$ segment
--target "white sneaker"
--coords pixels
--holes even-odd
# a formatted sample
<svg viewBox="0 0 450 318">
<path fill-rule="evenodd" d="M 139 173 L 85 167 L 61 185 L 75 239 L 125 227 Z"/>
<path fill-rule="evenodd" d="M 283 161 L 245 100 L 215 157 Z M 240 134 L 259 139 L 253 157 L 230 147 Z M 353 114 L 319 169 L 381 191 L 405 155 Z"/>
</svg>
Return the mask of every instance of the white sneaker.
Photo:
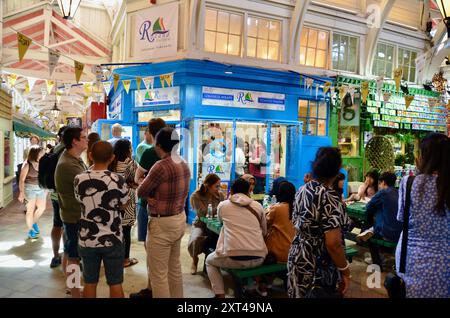
<svg viewBox="0 0 450 318">
<path fill-rule="evenodd" d="M 362 241 L 366 241 L 372 237 L 374 235 L 373 228 L 369 228 L 371 229 L 368 229 L 358 235 L 357 234 L 357 239 Z"/>
</svg>

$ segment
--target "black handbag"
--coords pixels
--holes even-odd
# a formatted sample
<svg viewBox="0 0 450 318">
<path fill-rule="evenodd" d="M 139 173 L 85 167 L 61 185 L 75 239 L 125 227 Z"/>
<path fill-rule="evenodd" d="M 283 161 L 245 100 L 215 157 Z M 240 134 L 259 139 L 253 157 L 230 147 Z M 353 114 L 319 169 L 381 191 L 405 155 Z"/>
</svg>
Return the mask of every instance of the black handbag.
<svg viewBox="0 0 450 318">
<path fill-rule="evenodd" d="M 399 273 L 405 273 L 407 250 L 407 246 L 409 226 L 409 222 L 411 199 L 411 190 L 414 179 L 414 176 L 409 176 L 407 182 L 404 214 L 403 225 L 403 232 L 401 249 L 400 260 L 400 264 Z M 404 280 L 395 272 L 387 274 L 384 282 L 384 286 L 388 293 L 389 298 L 406 298 L 406 289 Z"/>
</svg>

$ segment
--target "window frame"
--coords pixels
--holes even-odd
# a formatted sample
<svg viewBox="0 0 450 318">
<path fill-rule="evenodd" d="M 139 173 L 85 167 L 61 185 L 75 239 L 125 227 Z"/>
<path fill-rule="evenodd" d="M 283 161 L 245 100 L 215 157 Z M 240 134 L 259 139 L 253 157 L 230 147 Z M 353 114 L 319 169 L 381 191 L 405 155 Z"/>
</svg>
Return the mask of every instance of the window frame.
<svg viewBox="0 0 450 318">
<path fill-rule="evenodd" d="M 304 128 L 305 134 L 302 129 L 302 135 L 324 137 L 328 136 L 329 128 L 328 122 L 329 118 L 329 113 L 328 104 L 327 100 L 315 100 L 298 98 L 297 103 L 297 117 L 299 121 L 304 123 Z M 301 100 L 307 102 L 306 116 L 301 116 L 299 113 L 300 104 Z M 321 135 L 318 134 L 319 126 L 319 121 L 325 121 L 325 134 Z M 326 116 L 324 117 L 319 117 L 320 104 L 325 104 Z M 311 119 L 315 119 L 315 132 L 310 134 L 308 133 L 311 123 Z M 310 115 L 311 107 L 311 103 L 315 103 L 316 111 L 315 117 Z"/>
<path fill-rule="evenodd" d="M 203 25 L 203 44 L 202 48 L 203 52 L 215 54 L 219 54 L 225 56 L 241 57 L 244 55 L 244 51 L 246 43 L 244 43 L 245 32 L 246 30 L 245 24 L 246 20 L 246 13 L 241 11 L 237 11 L 231 10 L 227 8 L 211 6 L 205 6 L 205 11 Z M 227 53 L 223 53 L 217 52 L 217 42 L 216 40 L 214 51 L 210 51 L 206 50 L 206 32 L 215 32 L 217 37 L 217 33 L 227 34 L 228 40 L 227 44 L 229 44 L 229 38 L 230 34 L 235 35 L 230 33 L 230 19 L 229 17 L 228 33 L 225 33 L 217 31 L 218 17 L 218 12 L 223 12 L 232 15 L 237 15 L 241 16 L 240 36 L 239 53 L 236 55 Z M 207 10 L 213 10 L 217 12 L 216 23 L 216 30 L 210 30 L 206 28 L 206 14 Z"/>
<path fill-rule="evenodd" d="M 393 47 L 393 71 L 390 77 L 385 76 L 386 79 L 393 79 L 393 74 L 396 69 L 400 67 L 403 67 L 403 64 L 399 64 L 399 56 L 400 50 L 408 51 L 411 55 L 411 53 L 415 53 L 416 54 L 416 58 L 419 56 L 420 52 L 416 50 L 400 45 L 394 44 L 390 42 L 381 41 L 377 41 L 377 49 L 379 44 L 384 44 L 384 45 Z M 413 81 L 409 81 L 411 80 L 409 78 L 405 80 L 408 84 L 413 84 L 417 83 L 417 65 L 414 60 L 414 66 L 408 65 L 408 78 L 412 67 L 414 67 L 416 71 L 415 74 Z M 372 62 L 371 71 L 371 75 L 376 76 L 380 76 L 379 74 L 375 74 L 374 69 L 375 62 L 376 58 L 376 53 L 379 51 L 377 50 L 376 49 L 375 54 Z"/>
<path fill-rule="evenodd" d="M 281 62 L 283 45 L 283 19 L 278 19 L 271 17 L 258 14 L 254 14 L 246 12 L 244 19 L 244 25 L 245 39 L 243 56 L 248 59 L 261 60 L 271 62 Z M 271 59 L 267 58 L 267 59 L 257 57 L 258 53 L 257 42 L 258 44 L 258 34 L 254 37 L 250 37 L 256 39 L 255 57 L 248 55 L 248 40 L 249 36 L 248 34 L 249 28 L 247 22 L 250 18 L 260 19 L 265 20 L 271 21 L 278 22 L 280 31 L 279 36 L 279 41 L 276 42 L 279 44 L 278 55 L 277 59 Z M 267 40 L 269 45 L 270 40 L 270 33 Z M 268 45 L 267 50 L 270 50 Z M 271 41 L 274 42 L 276 41 Z"/>
<path fill-rule="evenodd" d="M 347 34 L 349 33 L 332 32 L 332 39 L 330 35 L 330 38 L 331 44 L 329 52 L 330 56 L 330 68 L 331 70 L 345 72 L 354 74 L 358 74 L 359 70 L 360 52 L 360 37 L 355 35 Z M 335 68 L 333 64 L 333 54 L 334 36 L 338 34 L 340 41 L 342 36 L 347 37 L 348 41 L 352 38 L 356 39 L 356 52 L 355 57 L 356 55 L 355 69 L 354 71 L 350 71 L 347 69 L 343 69 Z M 350 56 L 349 50 L 347 50 L 346 58 L 347 58 L 347 65 L 348 67 L 349 54 Z M 340 50 L 339 48 L 338 55 L 339 55 Z M 339 62 L 339 56 L 338 58 L 338 64 Z"/>
<path fill-rule="evenodd" d="M 325 51 L 326 55 L 326 62 L 324 67 L 320 67 L 315 65 L 316 60 L 316 56 L 315 55 L 314 65 L 307 65 L 306 62 L 307 56 L 305 56 L 305 62 L 303 65 L 300 58 L 301 54 L 301 50 L 302 46 L 301 43 L 301 32 L 298 39 L 298 65 L 309 67 L 313 67 L 315 68 L 327 70 L 330 69 L 331 59 L 331 46 L 332 42 L 331 38 L 333 34 L 333 33 L 331 29 L 322 28 L 312 25 L 304 25 L 301 30 L 302 32 L 306 29 L 308 29 L 308 32 L 312 29 L 318 32 L 326 32 L 328 35 L 327 48 Z M 317 45 L 317 43 L 314 49 L 316 55 L 318 50 Z M 306 51 L 307 55 L 308 45 L 309 40 L 307 40 Z M 308 37 L 309 39 L 309 34 Z"/>
</svg>

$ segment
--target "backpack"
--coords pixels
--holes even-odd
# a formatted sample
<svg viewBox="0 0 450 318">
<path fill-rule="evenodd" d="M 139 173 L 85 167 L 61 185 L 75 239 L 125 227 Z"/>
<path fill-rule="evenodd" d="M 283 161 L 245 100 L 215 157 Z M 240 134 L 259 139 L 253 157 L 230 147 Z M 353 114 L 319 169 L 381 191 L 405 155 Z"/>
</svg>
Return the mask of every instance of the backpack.
<svg viewBox="0 0 450 318">
<path fill-rule="evenodd" d="M 38 181 L 41 188 L 55 190 L 55 185 L 54 176 L 56 168 L 59 158 L 63 151 L 64 151 L 65 147 L 64 147 L 56 153 L 54 152 L 46 153 L 39 161 Z"/>
</svg>

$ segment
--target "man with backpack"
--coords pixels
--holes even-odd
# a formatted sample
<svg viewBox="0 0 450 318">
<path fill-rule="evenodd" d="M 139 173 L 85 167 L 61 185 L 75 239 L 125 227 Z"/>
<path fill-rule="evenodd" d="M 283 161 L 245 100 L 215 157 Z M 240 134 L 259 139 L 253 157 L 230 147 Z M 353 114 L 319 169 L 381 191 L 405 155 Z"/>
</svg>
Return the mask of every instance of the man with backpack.
<svg viewBox="0 0 450 318">
<path fill-rule="evenodd" d="M 62 136 L 67 126 L 63 126 L 59 130 L 57 135 L 58 139 L 58 144 L 47 154 L 42 157 L 39 164 L 39 174 L 38 178 L 41 187 L 49 190 L 51 194 L 50 196 L 53 209 L 53 225 L 51 235 L 53 253 L 53 257 L 51 261 L 50 268 L 58 267 L 61 263 L 61 257 L 59 253 L 60 243 L 63 232 L 63 223 L 61 219 L 58 198 L 54 184 L 54 174 L 58 160 L 65 148 Z M 64 264 L 63 267 L 65 269 Z"/>
</svg>

